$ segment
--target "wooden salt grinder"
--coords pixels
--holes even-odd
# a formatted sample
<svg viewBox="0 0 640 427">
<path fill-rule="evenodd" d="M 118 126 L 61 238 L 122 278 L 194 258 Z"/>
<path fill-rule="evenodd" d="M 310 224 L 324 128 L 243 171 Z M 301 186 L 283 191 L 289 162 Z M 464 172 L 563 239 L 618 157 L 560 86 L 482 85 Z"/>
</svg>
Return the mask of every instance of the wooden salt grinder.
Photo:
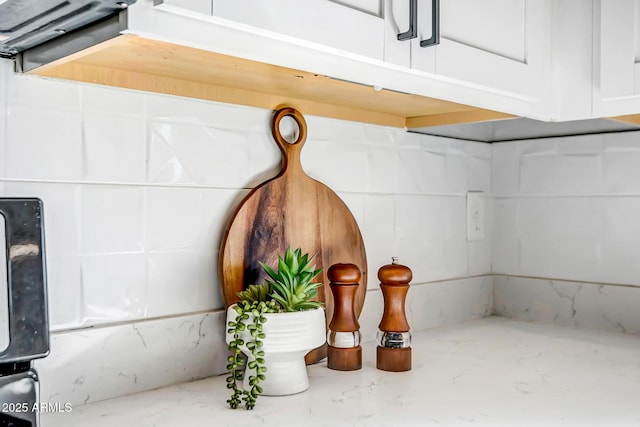
<svg viewBox="0 0 640 427">
<path fill-rule="evenodd" d="M 362 349 L 360 345 L 361 334 L 359 330 L 360 326 L 355 315 L 354 299 L 361 277 L 361 272 L 355 264 L 338 264 L 331 265 L 328 271 L 329 280 L 334 302 L 334 310 L 332 319 L 329 325 L 327 353 L 327 366 L 331 369 L 345 371 L 362 369 Z"/>
<path fill-rule="evenodd" d="M 382 319 L 379 325 L 377 353 L 377 369 L 394 372 L 407 371 L 411 369 L 410 327 L 407 321 L 405 311 L 405 301 L 412 275 L 411 269 L 397 263 L 397 258 L 392 258 L 393 262 L 380 268 L 378 272 L 378 276 L 384 300 L 384 309 Z"/>
</svg>

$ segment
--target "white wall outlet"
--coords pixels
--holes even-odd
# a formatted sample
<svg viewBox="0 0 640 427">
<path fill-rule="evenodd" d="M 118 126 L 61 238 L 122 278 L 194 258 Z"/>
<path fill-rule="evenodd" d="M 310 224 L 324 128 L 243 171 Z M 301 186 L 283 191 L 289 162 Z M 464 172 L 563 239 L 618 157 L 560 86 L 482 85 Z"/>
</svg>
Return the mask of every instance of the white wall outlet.
<svg viewBox="0 0 640 427">
<path fill-rule="evenodd" d="M 472 241 L 483 240 L 485 237 L 485 194 L 481 191 L 476 191 L 472 192 L 467 192 L 466 202 L 467 210 L 467 241 Z"/>
</svg>

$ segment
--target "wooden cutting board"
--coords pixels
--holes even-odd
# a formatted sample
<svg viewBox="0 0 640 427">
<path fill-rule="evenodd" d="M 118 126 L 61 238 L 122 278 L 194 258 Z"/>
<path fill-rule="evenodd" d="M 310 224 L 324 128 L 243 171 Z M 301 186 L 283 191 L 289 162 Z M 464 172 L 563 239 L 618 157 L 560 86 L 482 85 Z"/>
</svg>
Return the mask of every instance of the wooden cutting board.
<svg viewBox="0 0 640 427">
<path fill-rule="evenodd" d="M 278 175 L 255 188 L 241 203 L 228 225 L 223 238 L 219 258 L 219 270 L 223 296 L 227 307 L 237 301 L 237 293 L 251 284 L 264 282 L 266 276 L 257 261 L 261 261 L 276 268 L 278 254 L 284 254 L 287 247 L 298 248 L 315 256 L 315 265 L 324 269 L 317 281 L 323 281 L 317 299 L 325 303 L 327 322 L 331 320 L 334 306 L 326 272 L 331 265 L 337 263 L 353 263 L 360 267 L 363 274 L 355 299 L 356 316 L 360 314 L 365 298 L 367 278 L 367 266 L 365 250 L 361 234 L 355 219 L 345 204 L 330 188 L 306 175 L 301 165 L 300 156 L 307 134 L 306 123 L 301 113 L 291 108 L 284 108 L 275 112 L 271 125 L 272 136 L 283 154 L 282 169 Z M 292 117 L 299 127 L 299 136 L 293 144 L 286 141 L 280 131 L 280 121 L 287 116 Z M 326 357 L 326 347 L 313 351 L 306 359 L 309 364 Z"/>
</svg>

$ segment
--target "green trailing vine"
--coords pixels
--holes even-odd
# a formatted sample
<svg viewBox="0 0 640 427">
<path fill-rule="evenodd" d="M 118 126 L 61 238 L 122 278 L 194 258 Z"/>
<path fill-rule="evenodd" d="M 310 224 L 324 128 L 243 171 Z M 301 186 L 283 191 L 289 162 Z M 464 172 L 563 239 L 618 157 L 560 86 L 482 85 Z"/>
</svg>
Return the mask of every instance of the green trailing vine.
<svg viewBox="0 0 640 427">
<path fill-rule="evenodd" d="M 226 401 L 232 409 L 237 409 L 243 402 L 246 409 L 253 409 L 262 390 L 260 383 L 266 379 L 265 353 L 262 349 L 266 335 L 262 328 L 267 319 L 265 314 L 308 310 L 322 307 L 322 302 L 311 301 L 317 294 L 317 290 L 321 283 L 312 282 L 321 271 L 312 264 L 313 257 L 302 253 L 300 248 L 294 250 L 288 248 L 283 259 L 278 255 L 278 268 L 277 272 L 265 264 L 260 263 L 270 279 L 263 284 L 251 285 L 245 290 L 237 293 L 239 300 L 235 307 L 236 319 L 228 321 L 228 333 L 233 336 L 228 345 L 230 353 L 227 367 L 229 374 L 226 380 L 227 388 L 231 390 L 231 397 Z M 247 374 L 250 390 L 245 390 L 237 385 Z M 241 350 L 244 345 L 252 353 L 246 364 Z M 246 343 L 243 338 L 245 330 L 249 332 L 250 338 Z"/>
</svg>

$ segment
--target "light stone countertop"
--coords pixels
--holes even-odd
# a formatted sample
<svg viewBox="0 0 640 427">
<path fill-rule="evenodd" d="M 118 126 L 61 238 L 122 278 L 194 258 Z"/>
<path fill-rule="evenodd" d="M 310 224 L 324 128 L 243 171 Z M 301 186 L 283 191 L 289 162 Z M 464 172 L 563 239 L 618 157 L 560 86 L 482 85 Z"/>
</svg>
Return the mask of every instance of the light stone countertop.
<svg viewBox="0 0 640 427">
<path fill-rule="evenodd" d="M 284 397 L 260 397 L 253 411 L 229 409 L 226 404 L 227 394 L 224 376 L 216 377 L 76 407 L 71 412 L 42 414 L 42 427 L 117 427 L 257 426 L 557 426 L 640 426 L 640 336 L 576 329 L 490 317 L 475 321 L 413 334 L 413 370 L 401 374 L 375 370 L 375 343 L 364 343 L 363 348 L 363 370 L 349 372 L 331 371 L 322 363 L 309 367 L 311 388 L 302 394 Z"/>
</svg>

